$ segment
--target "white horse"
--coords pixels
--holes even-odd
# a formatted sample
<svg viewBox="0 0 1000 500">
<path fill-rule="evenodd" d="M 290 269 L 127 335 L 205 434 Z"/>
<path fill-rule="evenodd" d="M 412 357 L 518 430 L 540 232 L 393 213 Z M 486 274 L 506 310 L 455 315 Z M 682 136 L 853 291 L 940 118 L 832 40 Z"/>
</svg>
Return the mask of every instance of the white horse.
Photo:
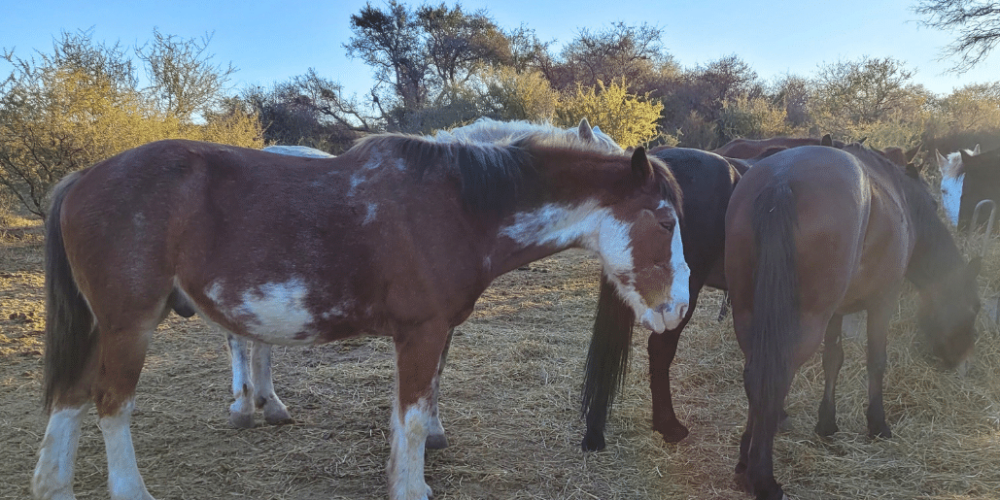
<svg viewBox="0 0 1000 500">
<path fill-rule="evenodd" d="M 272 377 L 271 344 L 254 342 L 227 332 L 227 340 L 231 356 L 232 378 L 232 389 L 235 400 L 230 406 L 230 424 L 237 428 L 252 428 L 254 424 L 254 409 L 261 409 L 267 424 L 275 425 L 294 422 L 284 403 L 275 394 Z M 488 118 L 481 118 L 472 124 L 445 131 L 439 131 L 434 135 L 437 141 L 510 144 L 530 134 L 541 132 L 552 136 L 575 137 L 581 140 L 602 145 L 610 153 L 620 153 L 626 151 L 598 127 L 592 127 L 585 117 L 578 126 L 561 130 L 547 123 L 536 123 L 525 121 L 499 121 Z M 448 446 L 437 408 L 440 375 L 433 386 L 430 430 L 426 444 L 427 448 L 440 449 Z M 319 150 L 303 146 L 274 145 L 266 147 L 262 150 L 277 154 L 316 158 L 331 158 L 335 156 Z M 439 362 L 439 375 L 443 370 L 451 339 L 449 332 L 448 342 Z"/>
<path fill-rule="evenodd" d="M 958 222 L 961 200 L 965 175 L 960 152 L 956 151 L 945 157 L 939 151 L 935 149 L 936 160 L 941 173 L 941 180 L 940 187 L 943 207 L 949 220 L 953 226 L 957 226 Z M 978 143 L 973 150 L 965 150 L 971 156 L 976 156 L 980 154 L 980 147 Z"/>
</svg>

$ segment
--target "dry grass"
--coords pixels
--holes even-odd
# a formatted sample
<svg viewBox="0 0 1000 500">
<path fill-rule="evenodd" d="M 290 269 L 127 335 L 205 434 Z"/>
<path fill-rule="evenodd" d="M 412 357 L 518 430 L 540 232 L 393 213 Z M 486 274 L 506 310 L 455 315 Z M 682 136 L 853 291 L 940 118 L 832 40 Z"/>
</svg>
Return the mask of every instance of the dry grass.
<svg viewBox="0 0 1000 500">
<path fill-rule="evenodd" d="M 428 452 L 426 474 L 437 499 L 748 499 L 732 487 L 732 470 L 747 409 L 741 381 L 742 356 L 735 342 L 731 322 L 716 323 L 720 293 L 708 292 L 683 338 L 674 368 L 675 405 L 692 434 L 680 444 L 666 445 L 651 431 L 645 337 L 637 334 L 632 372 L 609 423 L 607 451 L 587 454 L 578 451 L 584 426 L 578 416 L 580 381 L 596 297 L 598 265 L 579 252 L 568 252 L 504 276 L 488 291 L 454 341 L 442 386 L 441 409 L 451 448 Z M 290 426 L 234 430 L 227 425 L 229 370 L 222 338 L 199 321 L 171 318 L 154 337 L 140 385 L 133 431 L 141 470 L 152 493 L 160 499 L 248 498 L 257 499 L 384 499 L 393 362 L 391 342 L 380 338 L 365 338 L 301 349 L 275 349 L 276 387 L 299 423 Z M 866 380 L 863 336 L 845 339 L 846 361 L 838 387 L 839 433 L 825 441 L 812 432 L 822 388 L 822 372 L 818 355 L 800 371 L 787 402 L 792 428 L 776 440 L 776 474 L 792 497 L 800 499 L 995 499 L 1000 488 L 1000 331 L 983 319 L 975 360 L 966 378 L 940 369 L 922 350 L 912 319 L 915 302 L 910 291 L 893 323 L 886 383 L 886 412 L 895 437 L 873 442 L 865 437 Z M 40 408 L 41 257 L 37 225 L 25 231 L 30 237 L 0 241 L 0 444 L 0 499 L 25 499 L 45 420 Z M 77 492 L 80 499 L 106 498 L 106 466 L 100 432 L 87 422 L 77 463 Z M 987 261 L 984 295 L 996 295 L 1000 265 L 999 247 Z"/>
</svg>

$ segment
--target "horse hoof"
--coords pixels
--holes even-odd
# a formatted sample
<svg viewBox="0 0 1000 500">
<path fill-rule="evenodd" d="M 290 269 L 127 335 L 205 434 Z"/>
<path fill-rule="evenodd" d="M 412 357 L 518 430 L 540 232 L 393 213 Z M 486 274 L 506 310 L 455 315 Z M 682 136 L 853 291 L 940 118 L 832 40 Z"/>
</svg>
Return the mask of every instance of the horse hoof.
<svg viewBox="0 0 1000 500">
<path fill-rule="evenodd" d="M 871 429 L 869 431 L 869 437 L 872 439 L 880 438 L 884 439 L 888 439 L 892 438 L 892 433 L 888 426 L 886 424 L 880 429 L 875 430 Z"/>
<path fill-rule="evenodd" d="M 427 436 L 425 447 L 428 449 L 446 449 L 449 445 L 447 438 L 444 434 L 431 434 Z"/>
<path fill-rule="evenodd" d="M 593 451 L 600 451 L 606 448 L 606 442 L 603 433 L 586 433 L 582 442 L 582 450 L 586 452 Z"/>
<path fill-rule="evenodd" d="M 839 431 L 839 427 L 834 423 L 826 423 L 822 421 L 816 424 L 815 430 L 816 434 L 824 438 L 832 436 Z"/>
<path fill-rule="evenodd" d="M 229 420 L 232 427 L 239 429 L 249 429 L 254 427 L 254 418 L 252 413 L 231 413 Z"/>
<path fill-rule="evenodd" d="M 689 435 L 689 430 L 682 424 L 675 422 L 675 424 L 663 426 L 654 426 L 654 429 L 662 435 L 663 439 L 666 443 L 678 443 Z"/>
<path fill-rule="evenodd" d="M 741 491 L 748 494 L 753 494 L 753 489 L 748 478 L 744 468 L 744 472 L 737 472 L 734 477 L 735 490 Z"/>
<path fill-rule="evenodd" d="M 269 411 L 265 408 L 264 414 L 265 422 L 270 425 L 286 425 L 295 423 L 295 420 L 290 415 L 285 408 L 280 408 L 277 410 Z"/>
</svg>

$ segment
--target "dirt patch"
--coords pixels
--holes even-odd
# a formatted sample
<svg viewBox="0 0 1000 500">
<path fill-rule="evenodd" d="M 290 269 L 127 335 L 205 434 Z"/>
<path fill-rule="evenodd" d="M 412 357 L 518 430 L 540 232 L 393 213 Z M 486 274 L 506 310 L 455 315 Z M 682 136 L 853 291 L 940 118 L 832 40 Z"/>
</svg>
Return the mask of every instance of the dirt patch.
<svg viewBox="0 0 1000 500">
<path fill-rule="evenodd" d="M 426 476 L 438 499 L 746 499 L 732 487 L 732 473 L 747 409 L 741 381 L 743 360 L 728 321 L 716 322 L 721 295 L 713 291 L 703 295 L 696 317 L 683 336 L 674 369 L 675 403 L 680 419 L 691 428 L 691 435 L 680 444 L 667 445 L 651 431 L 645 334 L 636 334 L 633 366 L 608 427 L 608 450 L 583 454 L 579 448 L 584 426 L 578 415 L 583 366 L 596 299 L 598 264 L 581 252 L 567 252 L 507 274 L 485 293 L 472 318 L 458 329 L 442 383 L 441 414 L 451 447 L 427 453 Z M 171 316 L 154 336 L 140 384 L 132 429 L 141 470 L 152 494 L 160 499 L 250 498 L 255 499 L 384 499 L 393 363 L 392 343 L 383 338 L 362 338 L 310 348 L 275 348 L 275 386 L 298 423 L 236 431 L 227 426 L 230 372 L 222 336 L 197 319 L 185 320 Z M 822 370 L 818 356 L 801 369 L 787 402 L 793 428 L 776 439 L 776 474 L 792 497 L 803 499 L 913 498 L 944 499 L 995 498 L 1000 488 L 1000 352 L 997 328 L 983 322 L 975 363 L 965 378 L 941 370 L 923 354 L 912 318 L 915 302 L 907 299 L 892 327 L 885 408 L 895 438 L 873 442 L 865 437 L 866 383 L 863 336 L 845 340 L 846 361 L 838 388 L 839 433 L 825 441 L 812 432 L 822 387 Z M 4 239 L 0 257 L 0 368 L 0 499 L 29 498 L 28 486 L 46 421 L 40 407 L 43 300 L 40 240 Z M 104 446 L 92 415 L 85 425 L 76 467 L 76 489 L 79 499 L 107 498 Z"/>
</svg>

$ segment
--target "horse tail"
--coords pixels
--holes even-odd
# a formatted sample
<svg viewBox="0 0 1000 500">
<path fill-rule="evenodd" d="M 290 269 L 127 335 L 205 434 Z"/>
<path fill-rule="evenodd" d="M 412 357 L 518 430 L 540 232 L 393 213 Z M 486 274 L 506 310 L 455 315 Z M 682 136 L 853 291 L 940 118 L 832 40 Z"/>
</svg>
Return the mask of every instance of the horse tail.
<svg viewBox="0 0 1000 500">
<path fill-rule="evenodd" d="M 76 284 L 64 244 L 61 227 L 61 210 L 66 195 L 70 189 L 81 177 L 81 172 L 74 172 L 63 179 L 53 190 L 51 203 L 45 225 L 45 269 L 46 325 L 44 379 L 44 407 L 49 412 L 57 396 L 78 381 L 97 341 L 95 321 L 87 303 Z"/>
<path fill-rule="evenodd" d="M 793 369 L 791 359 L 800 327 L 800 305 L 794 233 L 797 217 L 794 193 L 786 180 L 781 179 L 767 186 L 760 194 L 754 203 L 752 224 L 755 232 L 756 264 L 754 275 L 753 318 L 751 324 L 750 353 L 744 376 L 751 407 L 751 416 L 766 429 L 776 429 L 786 394 L 791 382 Z"/>
<path fill-rule="evenodd" d="M 602 275 L 598 307 L 587 357 L 585 380 L 582 392 L 582 415 L 587 419 L 587 435 L 583 444 L 585 451 L 604 449 L 603 431 L 616 393 L 624 383 L 624 375 L 628 366 L 635 316 L 633 311 L 617 293 L 614 286 Z"/>
</svg>

